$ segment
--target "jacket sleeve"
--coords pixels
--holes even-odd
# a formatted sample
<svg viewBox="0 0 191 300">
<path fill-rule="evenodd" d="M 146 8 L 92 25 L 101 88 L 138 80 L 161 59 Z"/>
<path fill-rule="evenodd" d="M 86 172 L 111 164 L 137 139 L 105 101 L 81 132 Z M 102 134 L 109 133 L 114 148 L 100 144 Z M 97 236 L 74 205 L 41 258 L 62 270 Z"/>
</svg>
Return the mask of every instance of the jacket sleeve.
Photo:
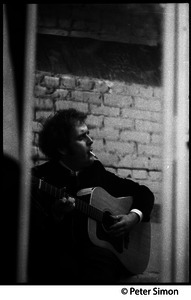
<svg viewBox="0 0 191 300">
<path fill-rule="evenodd" d="M 143 220 L 141 221 L 149 221 L 150 219 L 151 212 L 153 208 L 154 202 L 154 196 L 153 194 L 148 187 L 144 185 L 140 185 L 139 183 L 133 181 L 133 180 L 121 178 L 114 174 L 108 171 L 102 166 L 102 187 L 109 193 L 113 196 L 115 197 L 132 196 L 133 198 L 133 203 L 131 209 L 135 208 L 140 210 L 143 214 Z"/>
</svg>

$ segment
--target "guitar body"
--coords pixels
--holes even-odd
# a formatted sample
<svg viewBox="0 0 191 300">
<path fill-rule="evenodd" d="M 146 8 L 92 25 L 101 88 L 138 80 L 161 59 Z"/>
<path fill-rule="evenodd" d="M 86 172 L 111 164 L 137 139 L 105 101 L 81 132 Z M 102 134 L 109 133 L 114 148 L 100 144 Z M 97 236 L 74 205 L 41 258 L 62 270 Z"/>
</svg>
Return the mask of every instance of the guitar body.
<svg viewBox="0 0 191 300">
<path fill-rule="evenodd" d="M 149 222 L 142 222 L 138 224 L 123 238 L 111 239 L 104 227 L 94 220 L 88 217 L 88 231 L 89 237 L 92 243 L 98 246 L 109 249 L 115 254 L 124 266 L 128 270 L 134 274 L 139 274 L 145 271 L 149 261 L 150 251 L 150 246 L 151 226 Z M 112 215 L 127 214 L 130 210 L 132 203 L 132 197 L 127 197 L 117 198 L 113 197 L 103 189 L 99 187 L 95 187 L 92 192 L 90 199 L 90 204 L 95 207 L 101 210 L 106 212 L 110 212 Z"/>
<path fill-rule="evenodd" d="M 84 224 L 86 229 L 88 226 L 87 235 L 91 242 L 97 246 L 109 249 L 113 252 L 127 269 L 134 274 L 139 274 L 145 271 L 149 262 L 150 250 L 150 245 L 151 227 L 150 222 L 142 222 L 138 224 L 128 233 L 122 238 L 112 238 L 109 234 L 109 228 L 113 223 L 112 215 L 126 214 L 130 211 L 132 204 L 132 197 L 126 197 L 116 198 L 112 196 L 99 186 L 95 188 L 86 189 L 79 191 L 83 193 L 77 196 L 88 195 L 88 204 L 87 202 L 75 197 L 75 209 L 88 216 L 87 223 Z M 38 188 L 58 199 L 65 196 L 69 196 L 66 192 L 65 188 L 59 189 L 45 182 L 41 179 L 32 176 L 33 184 Z M 77 231 L 83 227 L 82 224 L 77 222 Z M 78 231 L 78 237 L 80 240 L 80 235 Z"/>
</svg>

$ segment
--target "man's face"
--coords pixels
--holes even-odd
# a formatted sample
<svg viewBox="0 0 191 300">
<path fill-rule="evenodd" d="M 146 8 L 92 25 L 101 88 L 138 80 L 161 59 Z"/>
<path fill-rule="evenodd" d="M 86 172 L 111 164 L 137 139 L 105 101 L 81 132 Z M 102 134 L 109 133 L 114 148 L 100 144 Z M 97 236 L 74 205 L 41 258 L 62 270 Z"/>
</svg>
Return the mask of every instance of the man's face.
<svg viewBox="0 0 191 300">
<path fill-rule="evenodd" d="M 92 144 L 93 142 L 89 135 L 89 131 L 85 123 L 80 123 L 78 122 L 75 126 L 73 130 L 71 132 L 70 143 L 69 141 L 68 149 L 66 157 L 68 161 L 68 162 L 74 169 L 78 169 L 79 170 L 91 165 L 93 163 L 94 159 L 94 158 L 90 152 L 92 149 Z"/>
</svg>

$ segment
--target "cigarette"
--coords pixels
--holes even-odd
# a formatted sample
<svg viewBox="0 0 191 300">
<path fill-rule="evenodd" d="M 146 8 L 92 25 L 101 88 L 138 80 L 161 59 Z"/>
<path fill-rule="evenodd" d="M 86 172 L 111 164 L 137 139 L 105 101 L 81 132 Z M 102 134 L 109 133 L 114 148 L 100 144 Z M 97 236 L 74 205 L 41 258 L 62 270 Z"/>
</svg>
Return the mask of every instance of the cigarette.
<svg viewBox="0 0 191 300">
<path fill-rule="evenodd" d="M 99 158 L 91 151 L 90 150 L 90 154 L 96 158 L 97 159 Z"/>
</svg>

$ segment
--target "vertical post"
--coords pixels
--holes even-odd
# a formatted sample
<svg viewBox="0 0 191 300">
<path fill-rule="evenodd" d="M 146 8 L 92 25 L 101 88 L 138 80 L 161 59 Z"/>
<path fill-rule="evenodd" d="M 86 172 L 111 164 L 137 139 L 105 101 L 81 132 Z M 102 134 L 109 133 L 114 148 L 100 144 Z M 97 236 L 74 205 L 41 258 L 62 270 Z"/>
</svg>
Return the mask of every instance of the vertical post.
<svg viewBox="0 0 191 300">
<path fill-rule="evenodd" d="M 175 34 L 175 9 L 174 4 L 170 4 L 165 7 L 164 15 L 163 48 L 163 83 L 164 87 L 163 92 L 164 99 L 163 108 L 163 178 L 162 201 L 162 222 L 161 257 L 161 280 L 163 281 L 170 282 L 171 280 L 173 269 L 172 261 L 173 251 L 172 243 L 173 233 L 173 178 L 174 144 L 173 136 L 174 120 L 174 111 L 173 107 L 174 95 L 174 68 Z"/>
<path fill-rule="evenodd" d="M 188 189 L 187 185 L 188 181 L 187 177 L 188 175 L 187 169 L 188 163 L 187 146 L 186 137 L 188 126 L 188 4 L 166 4 L 164 16 L 163 63 L 163 78 L 164 94 L 163 117 L 163 179 L 162 202 L 162 225 L 161 254 L 161 282 L 186 282 L 188 279 L 187 266 L 188 250 L 187 246 L 188 240 Z"/>
<path fill-rule="evenodd" d="M 26 48 L 25 65 L 24 88 L 23 115 L 22 133 L 21 148 L 20 156 L 21 168 L 21 184 L 20 191 L 21 189 L 20 202 L 19 222 L 18 243 L 18 264 L 17 283 L 27 283 L 27 261 L 28 257 L 29 227 L 30 205 L 30 179 L 31 157 L 32 125 L 33 96 L 34 82 L 35 52 L 36 46 L 36 34 L 37 4 L 29 4 L 27 5 L 26 38 Z"/>
<path fill-rule="evenodd" d="M 176 237 L 175 244 L 176 242 L 175 253 L 176 258 L 175 265 L 175 282 L 186 282 L 188 279 L 188 248 L 189 228 L 188 224 L 189 220 L 188 216 L 189 212 L 188 183 L 188 163 L 189 165 L 188 156 L 188 107 L 189 109 L 188 80 L 189 76 L 188 71 L 189 63 L 188 65 L 189 55 L 188 49 L 189 45 L 189 37 L 188 33 L 189 27 L 189 4 L 177 4 L 177 62 L 176 66 L 177 70 L 177 74 L 176 93 L 177 97 L 176 102 L 177 109 L 176 114 L 176 157 L 177 167 L 176 190 L 176 204 L 175 221 L 176 219 L 175 227 Z"/>
<path fill-rule="evenodd" d="M 4 154 L 9 156 L 17 161 L 18 161 L 19 157 L 19 131 L 18 120 L 16 111 L 16 91 L 15 87 L 13 69 L 10 50 L 8 30 L 7 17 L 5 10 L 5 4 L 3 4 L 3 150 Z"/>
</svg>

